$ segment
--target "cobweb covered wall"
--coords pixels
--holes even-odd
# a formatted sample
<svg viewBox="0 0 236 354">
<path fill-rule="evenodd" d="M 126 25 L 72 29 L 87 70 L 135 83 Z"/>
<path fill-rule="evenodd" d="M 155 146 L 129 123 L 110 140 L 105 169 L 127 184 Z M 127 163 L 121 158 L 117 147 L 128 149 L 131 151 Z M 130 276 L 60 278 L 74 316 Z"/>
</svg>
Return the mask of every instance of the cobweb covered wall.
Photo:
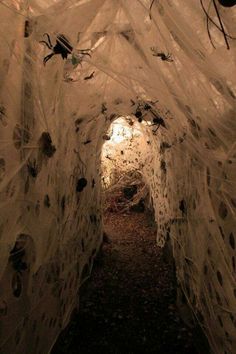
<svg viewBox="0 0 236 354">
<path fill-rule="evenodd" d="M 147 177 L 153 198 L 159 231 L 157 242 L 162 245 L 170 234 L 177 268 L 177 277 L 188 302 L 204 329 L 215 353 L 232 353 L 235 346 L 236 307 L 235 262 L 235 174 L 236 149 L 235 140 L 236 78 L 235 74 L 236 42 L 227 37 L 231 48 L 228 50 L 222 33 L 211 21 L 207 21 L 211 37 L 207 35 L 205 15 L 199 1 L 155 1 L 150 12 L 151 0 L 89 0 L 19 1 L 1 0 L 0 5 L 0 50 L 1 54 L 0 81 L 0 265 L 1 278 L 0 297 L 0 345 L 2 353 L 47 353 L 61 330 L 67 323 L 71 312 L 77 303 L 79 286 L 88 275 L 101 241 L 100 168 L 100 155 L 104 136 L 113 120 L 122 115 L 129 115 L 145 124 L 152 154 L 147 171 Z M 59 34 L 68 36 L 73 50 L 63 62 L 61 55 L 55 55 L 43 66 L 43 58 L 52 52 L 41 41 L 46 39 L 45 32 L 49 33 L 54 47 Z M 218 8 L 227 33 L 236 37 L 236 8 L 222 8 L 217 2 Z M 213 6 L 204 6 L 219 28 L 218 19 Z M 85 53 L 80 49 L 91 49 Z"/>
</svg>

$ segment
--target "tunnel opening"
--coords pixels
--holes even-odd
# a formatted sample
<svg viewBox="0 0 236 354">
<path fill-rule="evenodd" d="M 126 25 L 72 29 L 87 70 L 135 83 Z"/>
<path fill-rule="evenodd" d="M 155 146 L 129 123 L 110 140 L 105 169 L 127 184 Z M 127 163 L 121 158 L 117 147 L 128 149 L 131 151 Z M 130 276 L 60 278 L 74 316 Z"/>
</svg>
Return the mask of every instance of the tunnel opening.
<svg viewBox="0 0 236 354">
<path fill-rule="evenodd" d="M 135 211 L 144 212 L 146 208 L 152 209 L 152 215 L 155 220 L 155 216 L 145 168 L 146 164 L 152 153 L 150 146 L 150 142 L 142 125 L 130 116 L 125 117 L 119 117 L 113 121 L 104 137 L 106 141 L 103 143 L 101 155 L 101 171 L 102 193 L 103 212 L 120 212 Z"/>
</svg>

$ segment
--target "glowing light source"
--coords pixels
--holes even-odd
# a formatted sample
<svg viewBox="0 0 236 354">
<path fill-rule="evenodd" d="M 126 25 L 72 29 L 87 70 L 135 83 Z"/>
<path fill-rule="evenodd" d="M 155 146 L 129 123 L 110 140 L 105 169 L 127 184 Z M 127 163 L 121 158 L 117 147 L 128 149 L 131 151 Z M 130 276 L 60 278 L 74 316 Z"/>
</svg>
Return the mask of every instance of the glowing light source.
<svg viewBox="0 0 236 354">
<path fill-rule="evenodd" d="M 116 124 L 115 122 L 112 128 L 112 133 L 111 142 L 118 144 L 122 142 L 127 139 L 129 139 L 132 137 L 132 133 L 131 129 L 130 129 L 122 124 L 117 122 Z"/>
<path fill-rule="evenodd" d="M 125 141 L 129 141 L 132 137 L 136 136 L 136 137 L 141 135 L 141 133 L 139 129 L 135 126 L 135 122 L 132 126 L 130 126 L 125 118 L 121 117 L 120 117 L 112 124 L 110 129 L 109 134 L 111 137 L 110 141 L 106 144 L 108 145 L 119 144 Z"/>
<path fill-rule="evenodd" d="M 102 161 L 103 171 L 102 178 L 103 186 L 106 188 L 110 186 L 116 180 L 117 176 L 133 168 L 137 168 L 139 161 L 136 156 L 137 148 L 143 146 L 142 152 L 145 150 L 144 138 L 142 130 L 140 123 L 134 121 L 129 117 L 120 117 L 114 121 L 111 125 L 109 130 L 106 134 L 111 138 L 104 142 L 102 150 Z"/>
</svg>

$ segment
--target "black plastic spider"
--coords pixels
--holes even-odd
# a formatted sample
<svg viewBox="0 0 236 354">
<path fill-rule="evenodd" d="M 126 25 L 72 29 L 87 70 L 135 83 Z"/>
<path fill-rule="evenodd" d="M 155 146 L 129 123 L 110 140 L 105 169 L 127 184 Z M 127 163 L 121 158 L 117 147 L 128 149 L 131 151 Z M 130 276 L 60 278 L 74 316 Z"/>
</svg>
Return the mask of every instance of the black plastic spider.
<svg viewBox="0 0 236 354">
<path fill-rule="evenodd" d="M 45 57 L 43 61 L 45 65 L 48 60 L 53 56 L 57 54 L 60 54 L 64 60 L 65 59 L 66 59 L 68 55 L 72 53 L 73 48 L 70 43 L 68 39 L 62 34 L 58 34 L 56 38 L 56 45 L 54 46 L 52 45 L 50 37 L 48 33 L 44 33 L 44 36 L 46 36 L 48 41 L 48 42 L 44 40 L 39 42 L 45 44 L 51 51 L 52 49 L 52 53 L 51 53 Z"/>
<path fill-rule="evenodd" d="M 161 60 L 171 62 L 173 62 L 173 59 L 170 53 L 165 54 L 164 52 L 158 52 L 158 51 L 157 47 L 152 47 L 150 48 L 153 53 L 152 55 L 158 57 L 162 58 L 161 59 Z"/>
<path fill-rule="evenodd" d="M 170 53 L 164 54 L 166 53 L 161 52 L 159 53 L 153 54 L 153 56 L 156 56 L 161 58 L 161 60 L 171 62 L 173 62 L 173 60 Z"/>
<path fill-rule="evenodd" d="M 154 133 L 152 134 L 156 134 L 156 133 L 160 126 L 165 127 L 163 128 L 167 129 L 165 122 L 161 116 L 152 110 L 151 109 L 151 113 L 152 113 L 154 117 L 153 120 L 153 124 L 151 125 L 155 125 L 157 126 L 155 130 L 151 131 Z"/>
</svg>

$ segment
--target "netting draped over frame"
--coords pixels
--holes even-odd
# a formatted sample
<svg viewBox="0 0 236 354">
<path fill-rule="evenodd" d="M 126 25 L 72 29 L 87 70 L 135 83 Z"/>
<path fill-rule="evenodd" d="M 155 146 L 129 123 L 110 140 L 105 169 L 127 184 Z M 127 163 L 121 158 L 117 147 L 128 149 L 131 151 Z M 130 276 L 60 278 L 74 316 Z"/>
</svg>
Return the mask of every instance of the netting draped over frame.
<svg viewBox="0 0 236 354">
<path fill-rule="evenodd" d="M 232 353 L 236 345 L 235 223 L 236 203 L 236 142 L 236 40 L 236 7 L 224 8 L 216 1 L 222 24 L 213 5 L 205 1 L 163 0 L 153 1 L 146 0 L 0 0 L 0 6 L 0 214 L 0 348 L 2 353 L 47 353 L 70 317 L 71 312 L 77 304 L 80 285 L 88 276 L 101 241 L 102 226 L 101 209 L 100 153 L 104 141 L 103 137 L 112 122 L 119 116 L 129 116 L 138 122 L 146 135 L 151 153 L 142 171 L 149 186 L 154 204 L 158 228 L 157 243 L 162 246 L 170 234 L 177 270 L 177 277 L 188 302 L 206 333 L 215 353 Z M 139 159 L 140 151 L 133 151 L 133 157 Z"/>
</svg>

